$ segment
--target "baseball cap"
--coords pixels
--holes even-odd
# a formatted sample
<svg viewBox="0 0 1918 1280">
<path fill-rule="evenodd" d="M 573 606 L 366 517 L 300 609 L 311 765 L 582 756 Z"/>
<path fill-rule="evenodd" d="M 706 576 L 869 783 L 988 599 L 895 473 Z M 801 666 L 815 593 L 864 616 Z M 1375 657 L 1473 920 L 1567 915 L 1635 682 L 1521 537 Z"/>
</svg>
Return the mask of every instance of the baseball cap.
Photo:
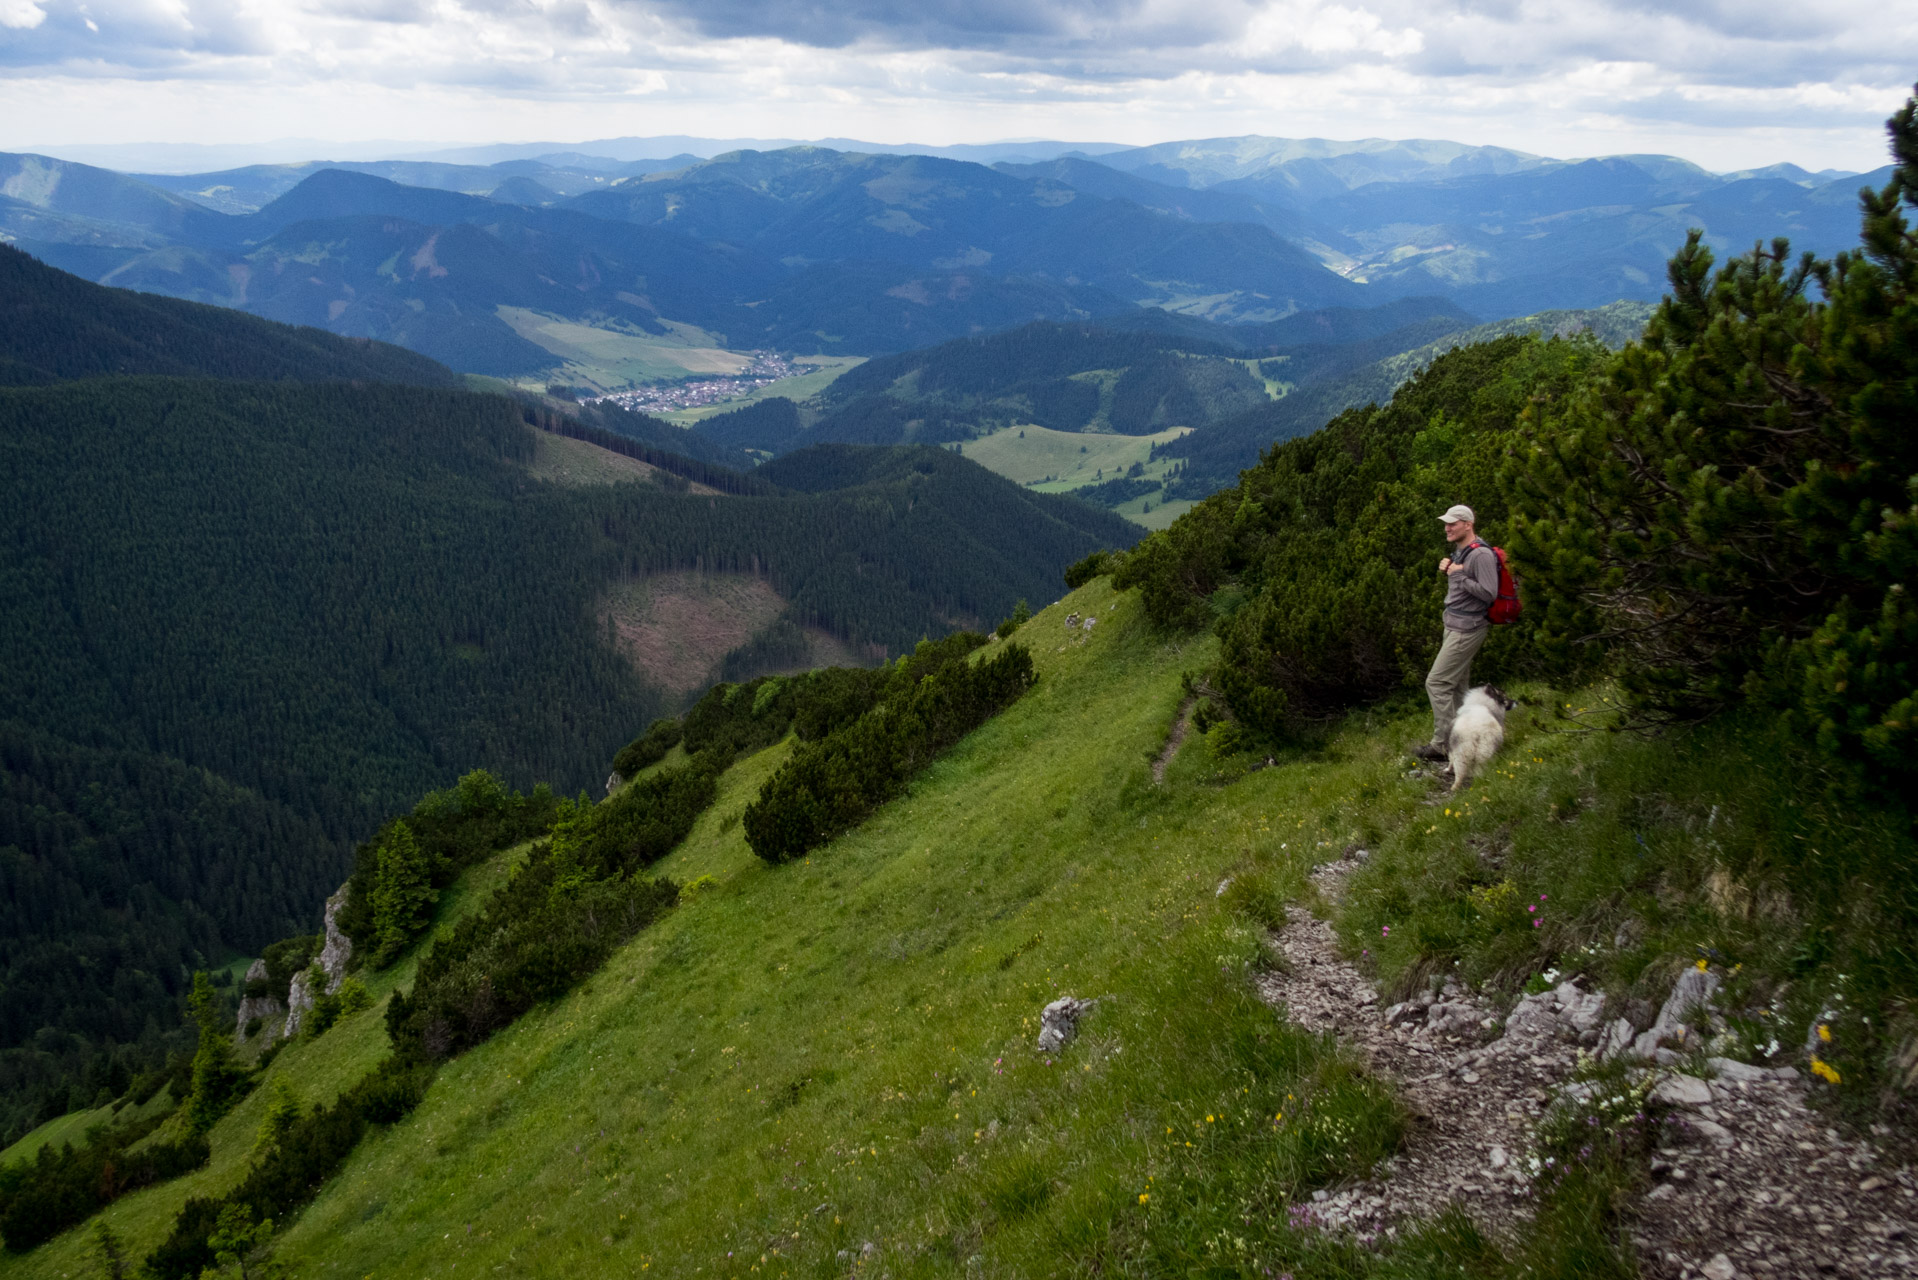
<svg viewBox="0 0 1918 1280">
<path fill-rule="evenodd" d="M 1475 515 L 1471 508 L 1462 504 L 1455 504 L 1437 519 L 1447 523 L 1458 521 L 1463 521 L 1476 524 Z"/>
</svg>

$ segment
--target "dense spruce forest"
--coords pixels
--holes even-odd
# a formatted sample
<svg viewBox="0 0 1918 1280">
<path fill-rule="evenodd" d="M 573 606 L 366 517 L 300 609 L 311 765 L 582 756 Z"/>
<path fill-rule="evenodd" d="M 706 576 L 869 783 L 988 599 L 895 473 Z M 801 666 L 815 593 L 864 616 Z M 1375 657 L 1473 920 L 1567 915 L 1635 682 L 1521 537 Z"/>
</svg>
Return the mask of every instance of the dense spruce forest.
<svg viewBox="0 0 1918 1280">
<path fill-rule="evenodd" d="M 364 380 L 447 387 L 460 385 L 460 377 L 431 359 L 385 343 L 341 337 L 317 328 L 282 325 L 230 309 L 96 285 L 51 267 L 7 244 L 0 245 L 0 385 L 41 385 L 59 380 L 115 374 L 148 374 L 258 380 Z"/>
<path fill-rule="evenodd" d="M 802 493 L 605 433 L 503 397 L 430 385 L 453 377 L 412 354 L 76 282 L 7 250 L 12 275 L 0 346 L 39 385 L 0 390 L 0 879 L 0 1126 L 16 1134 L 184 1048 L 180 1009 L 188 974 L 316 927 L 318 906 L 383 819 L 477 766 L 516 786 L 593 787 L 632 728 L 672 708 L 595 624 L 595 602 L 611 585 L 659 570 L 758 572 L 789 604 L 780 635 L 815 626 L 862 645 L 900 651 L 926 635 L 1005 616 L 1016 597 L 1053 591 L 1059 568 L 1099 544 L 1128 542 L 1128 524 L 1072 500 L 1039 497 L 935 449 L 813 468 Z M 661 465 L 672 482 L 560 489 L 529 477 L 540 428 L 577 436 Z M 85 351 L 119 351 L 114 370 L 236 374 L 236 378 L 95 375 Z M 775 642 L 761 659 L 791 659 Z"/>
</svg>

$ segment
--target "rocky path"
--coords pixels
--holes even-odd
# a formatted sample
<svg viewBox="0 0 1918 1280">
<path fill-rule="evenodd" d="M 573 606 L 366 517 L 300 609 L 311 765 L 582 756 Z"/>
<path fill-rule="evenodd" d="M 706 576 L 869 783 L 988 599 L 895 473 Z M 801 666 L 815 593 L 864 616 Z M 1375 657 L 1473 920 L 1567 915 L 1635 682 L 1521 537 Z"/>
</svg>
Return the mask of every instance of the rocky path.
<svg viewBox="0 0 1918 1280">
<path fill-rule="evenodd" d="M 1155 758 L 1151 767 L 1154 784 L 1163 785 L 1167 768 L 1176 756 L 1190 731 L 1192 714 L 1197 700 L 1197 694 L 1188 694 L 1178 707 L 1173 724 L 1162 750 Z"/>
<path fill-rule="evenodd" d="M 1271 943 L 1283 963 L 1259 979 L 1261 997 L 1305 1028 L 1332 1031 L 1367 1057 L 1374 1072 L 1397 1083 L 1415 1121 L 1402 1149 L 1364 1183 L 1316 1193 L 1308 1217 L 1324 1229 L 1375 1239 L 1455 1202 L 1495 1233 L 1518 1227 L 1529 1213 L 1531 1131 L 1549 1107 L 1576 1101 L 1572 1077 L 1580 1052 L 1616 1048 L 1629 1028 L 1607 1023 L 1604 998 L 1569 984 L 1523 999 L 1508 1013 L 1446 979 L 1406 1003 L 1383 1009 L 1369 980 L 1341 956 L 1330 924 L 1295 906 Z M 1664 1280 L 1732 1280 L 1736 1277 L 1918 1277 L 1918 1178 L 1908 1167 L 1893 1167 L 1872 1144 L 1843 1139 L 1806 1105 L 1806 1084 L 1799 1076 L 1711 1058 L 1717 1079 L 1649 1069 L 1641 1083 L 1671 1109 L 1652 1168 L 1654 1184 L 1639 1206 L 1633 1227 L 1642 1274 Z M 1331 902 L 1366 854 L 1356 849 L 1313 875 L 1321 894 Z M 1680 991 L 1660 1014 L 1661 1027 L 1686 995 Z"/>
</svg>

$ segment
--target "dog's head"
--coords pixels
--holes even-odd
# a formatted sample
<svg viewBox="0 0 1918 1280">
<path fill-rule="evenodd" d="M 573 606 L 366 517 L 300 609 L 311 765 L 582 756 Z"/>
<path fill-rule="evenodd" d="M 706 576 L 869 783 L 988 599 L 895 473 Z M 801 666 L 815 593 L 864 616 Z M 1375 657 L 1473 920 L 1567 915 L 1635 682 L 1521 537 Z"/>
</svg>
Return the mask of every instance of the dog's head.
<svg viewBox="0 0 1918 1280">
<path fill-rule="evenodd" d="M 1503 690 L 1496 686 L 1490 684 L 1481 687 L 1483 693 L 1506 711 L 1514 709 L 1519 705 L 1517 701 L 1508 697 Z"/>
</svg>

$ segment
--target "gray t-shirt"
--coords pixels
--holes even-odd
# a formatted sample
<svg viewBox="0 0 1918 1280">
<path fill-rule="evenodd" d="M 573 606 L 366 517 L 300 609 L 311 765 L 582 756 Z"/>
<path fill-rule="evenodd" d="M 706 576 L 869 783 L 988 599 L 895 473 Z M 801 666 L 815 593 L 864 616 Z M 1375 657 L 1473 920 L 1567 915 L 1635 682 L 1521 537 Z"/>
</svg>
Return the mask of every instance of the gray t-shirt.
<svg viewBox="0 0 1918 1280">
<path fill-rule="evenodd" d="M 1465 565 L 1463 571 L 1449 575 L 1444 608 L 1444 624 L 1447 629 L 1464 632 L 1476 631 L 1488 626 L 1488 611 L 1498 594 L 1498 564 L 1496 555 L 1489 546 L 1480 543 L 1468 548 L 1455 549 L 1451 554 L 1452 561 Z"/>
</svg>

